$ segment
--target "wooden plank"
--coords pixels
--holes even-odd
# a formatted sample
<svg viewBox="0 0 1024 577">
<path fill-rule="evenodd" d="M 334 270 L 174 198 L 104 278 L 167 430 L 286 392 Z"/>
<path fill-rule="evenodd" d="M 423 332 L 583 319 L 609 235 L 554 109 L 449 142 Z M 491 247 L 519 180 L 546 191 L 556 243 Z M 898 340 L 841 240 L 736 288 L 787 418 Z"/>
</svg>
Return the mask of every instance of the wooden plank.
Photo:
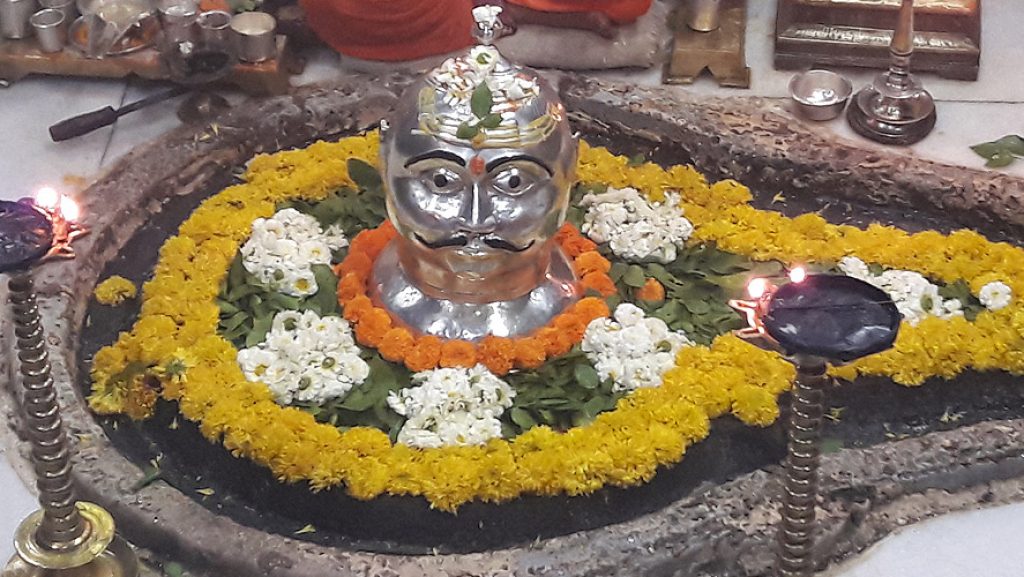
<svg viewBox="0 0 1024 577">
<path fill-rule="evenodd" d="M 158 51 L 154 48 L 147 48 L 134 53 L 97 59 L 88 58 L 71 46 L 59 53 L 43 53 L 34 39 L 16 40 L 9 40 L 0 45 L 0 78 L 9 81 L 16 81 L 30 75 L 46 75 L 103 78 L 123 78 L 133 75 L 143 78 L 158 80 L 171 80 L 169 72 Z M 288 38 L 280 34 L 277 38 L 278 58 L 258 63 L 237 63 L 231 73 L 220 84 L 231 85 L 250 93 L 279 95 L 289 91 L 289 75 L 301 72 L 302 64 L 291 52 Z"/>
</svg>

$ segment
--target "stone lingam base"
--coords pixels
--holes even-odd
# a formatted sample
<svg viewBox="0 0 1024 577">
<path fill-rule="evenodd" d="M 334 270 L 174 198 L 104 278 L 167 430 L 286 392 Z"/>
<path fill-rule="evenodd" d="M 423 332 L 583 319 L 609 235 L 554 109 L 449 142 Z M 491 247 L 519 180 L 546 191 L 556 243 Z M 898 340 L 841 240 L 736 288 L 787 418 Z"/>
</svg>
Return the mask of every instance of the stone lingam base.
<svg viewBox="0 0 1024 577">
<path fill-rule="evenodd" d="M 117 263 L 149 263 L 168 231 L 154 224 L 167 212 L 183 211 L 226 183 L 251 156 L 357 132 L 374 126 L 394 105 L 404 77 L 306 88 L 291 95 L 253 101 L 203 127 L 184 127 L 130 154 L 82 196 L 85 222 L 94 232 L 77 244 L 78 259 L 42 265 L 35 275 L 65 418 L 76 444 L 75 472 L 81 498 L 98 502 L 113 512 L 121 530 L 156 566 L 173 559 L 195 575 L 321 577 L 325 576 L 728 575 L 770 575 L 782 469 L 778 465 L 780 427 L 743 432 L 760 436 L 764 463 L 735 466 L 730 472 L 693 478 L 667 502 L 636 508 L 634 516 L 538 531 L 538 539 L 522 539 L 524 528 L 515 528 L 512 541 L 464 547 L 449 544 L 436 548 L 380 542 L 366 549 L 334 539 L 324 531 L 298 536 L 263 518 L 263 503 L 248 503 L 230 495 L 208 500 L 173 479 L 137 487 L 148 463 L 123 440 L 139 430 L 119 420 L 98 420 L 86 409 L 79 384 L 84 382 L 81 341 L 94 327 L 84 327 L 93 287 Z M 700 99 L 673 91 L 620 86 L 570 78 L 563 83 L 563 97 L 577 127 L 588 141 L 666 164 L 692 163 L 712 180 L 733 177 L 752 187 L 756 205 L 795 214 L 817 210 L 834 222 L 857 224 L 878 221 L 913 230 L 973 227 L 998 240 L 1024 239 L 1024 180 L 1000 174 L 956 168 L 900 156 L 891 157 L 838 140 L 819 127 L 807 126 L 762 99 Z M 829 394 L 835 404 L 850 407 L 824 435 L 842 439 L 845 448 L 824 455 L 822 467 L 821 537 L 817 551 L 821 566 L 857 553 L 898 527 L 935 515 L 968 508 L 1024 500 L 1024 393 L 1021 381 L 1004 375 L 970 374 L 948 384 L 934 383 L 912 390 L 881 382 L 860 382 Z M 0 399 L 4 427 L 0 436 L 16 466 L 28 472 L 15 395 L 10 318 L 1 316 L 0 374 L 7 384 Z M 738 439 L 726 421 L 715 426 L 704 450 L 707 462 L 729 462 L 736 455 L 722 439 Z M 702 445 L 696 445 L 681 465 L 658 474 L 664 479 L 697 465 Z M 572 506 L 568 498 L 551 498 L 550 509 Z M 771 202 L 778 192 L 787 198 L 783 207 Z M 965 415 L 960 420 L 941 417 L 952 411 Z"/>
</svg>

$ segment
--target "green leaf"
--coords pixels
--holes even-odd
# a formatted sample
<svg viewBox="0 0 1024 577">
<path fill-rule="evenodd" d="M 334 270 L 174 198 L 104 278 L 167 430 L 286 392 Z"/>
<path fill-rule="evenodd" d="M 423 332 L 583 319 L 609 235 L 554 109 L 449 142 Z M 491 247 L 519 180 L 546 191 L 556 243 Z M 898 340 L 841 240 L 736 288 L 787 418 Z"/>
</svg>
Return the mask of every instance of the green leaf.
<svg viewBox="0 0 1024 577">
<path fill-rule="evenodd" d="M 519 407 L 513 407 L 510 412 L 510 417 L 514 424 L 516 424 L 524 432 L 537 425 L 536 420 L 531 415 L 529 411 Z"/>
<path fill-rule="evenodd" d="M 645 163 L 647 158 L 642 154 L 637 154 L 628 158 L 627 162 L 627 166 L 632 167 L 636 167 L 641 165 Z"/>
<path fill-rule="evenodd" d="M 1000 151 L 988 159 L 988 160 L 985 164 L 986 167 L 995 168 L 1000 168 L 1005 167 L 1011 164 L 1015 161 L 1015 157 L 1011 154 L 1005 151 Z"/>
<path fill-rule="evenodd" d="M 600 384 L 600 379 L 596 370 L 586 362 L 580 362 L 575 365 L 573 374 L 577 383 L 584 388 L 589 389 L 596 389 Z"/>
<path fill-rule="evenodd" d="M 350 158 L 347 162 L 347 166 L 350 178 L 361 188 L 369 190 L 379 189 L 383 186 L 383 181 L 380 174 L 375 167 L 362 160 L 355 158 Z"/>
<path fill-rule="evenodd" d="M 492 93 L 486 82 L 481 82 L 473 91 L 470 102 L 472 112 L 478 119 L 482 119 L 490 114 L 494 103 Z"/>
<path fill-rule="evenodd" d="M 230 302 L 226 300 L 221 298 L 217 298 L 216 302 L 220 310 L 220 316 L 229 316 L 240 311 L 235 305 Z"/>
<path fill-rule="evenodd" d="M 674 284 L 678 281 L 667 271 L 663 265 L 657 263 L 647 264 L 646 270 L 647 275 L 657 280 L 664 285 Z"/>
<path fill-rule="evenodd" d="M 185 573 L 185 567 L 179 563 L 175 562 L 166 562 L 162 568 L 163 572 L 166 577 L 184 577 Z"/>
<path fill-rule="evenodd" d="M 269 302 L 283 309 L 296 310 L 300 308 L 303 299 L 301 297 L 297 297 L 275 292 L 269 295 Z M 316 265 L 320 267 L 325 265 Z"/>
<path fill-rule="evenodd" d="M 256 346 L 264 340 L 272 325 L 272 316 L 268 315 L 254 318 L 253 327 L 245 339 L 245 347 L 251 347 Z"/>
<path fill-rule="evenodd" d="M 364 411 L 369 409 L 374 405 L 377 400 L 367 386 L 368 383 L 364 382 L 360 387 L 353 388 L 340 404 L 340 407 L 353 411 Z"/>
<path fill-rule="evenodd" d="M 653 312 L 653 316 L 663 321 L 671 327 L 675 326 L 678 320 L 685 315 L 682 304 L 678 301 L 674 300 L 669 300 L 662 306 Z"/>
<path fill-rule="evenodd" d="M 841 450 L 844 446 L 843 440 L 836 438 L 824 438 L 821 443 L 821 453 L 826 454 L 835 453 Z"/>
<path fill-rule="evenodd" d="M 137 481 L 132 486 L 130 490 L 134 493 L 139 491 L 157 481 L 162 479 L 162 472 L 159 467 L 153 467 L 149 467 L 143 471 L 145 471 L 144 475 Z"/>
<path fill-rule="evenodd" d="M 481 127 L 488 129 L 493 129 L 498 127 L 501 123 L 501 116 L 495 113 L 491 113 L 483 117 L 478 124 Z"/>
<path fill-rule="evenodd" d="M 703 300 L 695 299 L 688 299 L 682 303 L 685 308 L 695 315 L 705 315 L 711 311 L 711 307 L 709 303 Z"/>
<path fill-rule="evenodd" d="M 1019 156 L 1024 156 L 1024 137 L 1017 135 L 1006 135 L 998 140 L 971 147 L 976 152 L 978 152 L 977 148 L 982 148 L 991 147 L 1012 154 Z"/>
<path fill-rule="evenodd" d="M 462 122 L 458 127 L 456 133 L 456 138 L 466 140 L 470 140 L 477 136 L 480 129 L 479 125 L 475 124 L 471 125 L 467 122 Z"/>
<path fill-rule="evenodd" d="M 232 331 L 239 327 L 241 324 L 250 319 L 250 315 L 243 311 L 239 311 L 227 319 L 221 321 L 221 329 L 224 331 Z"/>
<path fill-rule="evenodd" d="M 646 282 L 646 278 L 643 268 L 637 265 L 631 265 L 622 277 L 622 282 L 628 286 L 636 288 L 643 287 Z"/>
<path fill-rule="evenodd" d="M 232 287 L 242 285 L 245 283 L 247 272 L 244 267 L 241 253 L 237 253 L 230 267 L 227 281 L 229 286 Z"/>
<path fill-rule="evenodd" d="M 975 145 L 970 147 L 975 153 L 987 160 L 986 167 L 1004 167 L 1014 162 L 1016 157 L 1024 157 L 1024 137 L 1017 135 L 1007 135 L 1000 139 L 995 141 Z"/>
<path fill-rule="evenodd" d="M 618 283 L 629 270 L 630 266 L 628 264 L 621 262 L 613 262 L 609 271 L 609 275 L 614 282 Z"/>
<path fill-rule="evenodd" d="M 312 265 L 311 269 L 317 282 L 318 290 L 316 294 L 309 297 L 310 303 L 318 308 L 321 316 L 328 315 L 338 315 L 340 307 L 337 298 L 337 293 L 338 279 L 330 266 L 322 264 Z"/>
<path fill-rule="evenodd" d="M 585 403 L 582 408 L 582 412 L 590 421 L 600 413 L 608 409 L 607 399 L 600 397 L 594 397 Z"/>
</svg>

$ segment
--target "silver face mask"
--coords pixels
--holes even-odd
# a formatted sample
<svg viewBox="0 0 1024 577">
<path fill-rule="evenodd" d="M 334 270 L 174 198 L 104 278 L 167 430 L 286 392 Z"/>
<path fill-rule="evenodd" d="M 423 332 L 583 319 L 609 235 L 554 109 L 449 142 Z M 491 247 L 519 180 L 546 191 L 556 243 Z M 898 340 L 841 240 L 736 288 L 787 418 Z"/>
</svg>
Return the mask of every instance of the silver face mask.
<svg viewBox="0 0 1024 577">
<path fill-rule="evenodd" d="M 564 222 L 577 158 L 577 145 L 556 92 L 532 71 L 513 67 L 491 46 L 477 46 L 461 57 L 450 60 L 408 89 L 400 106 L 381 138 L 388 214 L 399 235 L 376 263 L 373 282 L 376 298 L 411 328 L 449 338 L 477 338 L 490 334 L 514 336 L 537 329 L 579 296 L 571 266 L 552 239 Z M 449 315 L 448 319 L 432 318 L 438 314 Z M 496 318 L 511 314 L 522 318 Z"/>
</svg>

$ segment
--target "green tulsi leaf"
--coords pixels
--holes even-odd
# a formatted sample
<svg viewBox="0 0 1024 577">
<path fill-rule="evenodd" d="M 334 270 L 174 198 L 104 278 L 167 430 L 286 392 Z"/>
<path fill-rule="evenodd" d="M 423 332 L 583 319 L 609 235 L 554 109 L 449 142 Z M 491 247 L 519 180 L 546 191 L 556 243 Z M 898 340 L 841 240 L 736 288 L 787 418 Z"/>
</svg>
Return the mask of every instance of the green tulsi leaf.
<svg viewBox="0 0 1024 577">
<path fill-rule="evenodd" d="M 622 282 L 630 287 L 637 288 L 643 287 L 646 282 L 646 276 L 642 267 L 638 265 L 630 265 L 622 277 Z"/>
<path fill-rule="evenodd" d="M 577 363 L 574 368 L 574 377 L 579 385 L 587 389 L 596 389 L 600 384 L 600 379 L 596 370 L 588 364 L 584 363 Z"/>
<path fill-rule="evenodd" d="M 350 178 L 360 187 L 367 190 L 376 189 L 381 189 L 383 182 L 381 175 L 375 167 L 364 161 L 356 158 L 350 158 L 347 162 L 347 166 Z"/>
<path fill-rule="evenodd" d="M 998 140 L 979 144 L 970 147 L 972 151 L 987 160 L 986 165 L 988 167 L 998 168 L 1007 166 L 1014 162 L 1016 158 L 1024 157 L 1024 137 L 1017 135 L 1008 135 Z"/>
<path fill-rule="evenodd" d="M 494 104 L 492 92 L 486 82 L 481 82 L 474 90 L 471 96 L 470 103 L 471 110 L 478 119 L 482 119 L 489 115 Z"/>
<path fill-rule="evenodd" d="M 470 140 L 477 136 L 479 133 L 480 128 L 478 124 L 470 124 L 467 122 L 462 122 L 458 127 L 456 131 L 456 137 L 465 140 Z"/>
<path fill-rule="evenodd" d="M 479 126 L 488 129 L 493 129 L 498 127 L 501 123 L 501 115 L 494 113 L 489 113 L 480 120 Z"/>
</svg>

